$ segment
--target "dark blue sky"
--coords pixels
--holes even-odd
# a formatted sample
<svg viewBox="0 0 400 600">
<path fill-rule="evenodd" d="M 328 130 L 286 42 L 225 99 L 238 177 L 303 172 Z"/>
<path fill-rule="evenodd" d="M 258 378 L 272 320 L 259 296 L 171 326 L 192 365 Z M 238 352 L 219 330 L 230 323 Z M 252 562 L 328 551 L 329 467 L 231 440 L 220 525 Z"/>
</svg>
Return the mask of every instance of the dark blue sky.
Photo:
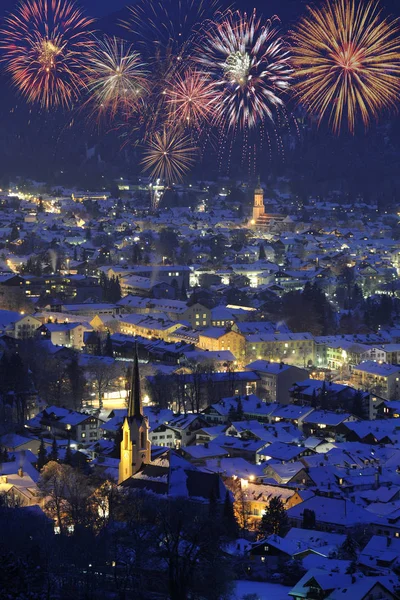
<svg viewBox="0 0 400 600">
<path fill-rule="evenodd" d="M 293 20 L 304 11 L 306 5 L 310 3 L 309 0 L 239 0 L 233 1 L 227 0 L 221 4 L 236 6 L 244 10 L 250 11 L 254 6 L 267 17 L 273 14 L 278 14 L 284 23 Z M 84 6 L 88 13 L 96 17 L 103 17 L 118 11 L 128 4 L 135 4 L 135 0 L 77 0 L 80 5 Z M 381 0 L 382 7 L 388 12 L 400 17 L 400 0 Z M 0 0 L 0 15 L 8 10 L 12 10 L 18 0 Z M 314 0 L 312 4 L 319 4 L 323 0 Z M 159 0 L 147 0 L 150 2 Z"/>
</svg>

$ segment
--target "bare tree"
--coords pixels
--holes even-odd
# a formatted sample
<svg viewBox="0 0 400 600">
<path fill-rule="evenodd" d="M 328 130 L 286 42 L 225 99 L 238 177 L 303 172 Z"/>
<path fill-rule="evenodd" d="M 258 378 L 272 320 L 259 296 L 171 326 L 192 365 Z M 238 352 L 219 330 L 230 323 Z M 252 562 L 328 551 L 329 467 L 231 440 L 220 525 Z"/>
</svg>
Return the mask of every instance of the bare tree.
<svg viewBox="0 0 400 600">
<path fill-rule="evenodd" d="M 97 397 L 100 410 L 102 409 L 104 396 L 106 392 L 110 391 L 115 385 L 115 381 L 119 374 L 119 369 L 115 363 L 108 363 L 101 360 L 92 360 L 87 371 L 90 377 Z"/>
</svg>

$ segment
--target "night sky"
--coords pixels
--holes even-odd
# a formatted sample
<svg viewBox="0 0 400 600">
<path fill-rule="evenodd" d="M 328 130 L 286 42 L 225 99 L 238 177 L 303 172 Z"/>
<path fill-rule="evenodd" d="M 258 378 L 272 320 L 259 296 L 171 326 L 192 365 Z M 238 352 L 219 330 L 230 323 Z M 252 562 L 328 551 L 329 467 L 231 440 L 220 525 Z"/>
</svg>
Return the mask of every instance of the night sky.
<svg viewBox="0 0 400 600">
<path fill-rule="evenodd" d="M 14 91 L 5 77 L 0 73 L 0 84 L 2 88 L 0 105 L 0 179 L 17 173 L 51 179 L 68 170 L 75 175 L 85 156 L 85 149 L 97 145 L 99 152 L 106 162 L 110 159 L 118 170 L 122 159 L 121 142 L 107 132 L 97 133 L 95 127 L 89 128 L 79 121 L 79 113 L 74 115 L 75 129 L 68 129 L 69 115 L 46 113 L 26 104 Z M 317 182 L 326 187 L 345 181 L 344 187 L 358 192 L 360 188 L 380 187 L 380 182 L 385 181 L 387 186 L 400 191 L 400 120 L 398 115 L 383 115 L 377 128 L 373 125 L 367 135 L 362 130 L 355 136 L 342 135 L 339 140 L 323 127 L 318 130 L 310 121 L 304 142 L 284 164 L 291 177 L 295 174 L 307 188 Z M 221 0 L 221 7 L 229 5 L 250 12 L 254 7 L 267 18 L 275 14 L 281 18 L 283 29 L 289 29 L 294 21 L 305 12 L 308 0 L 238 0 L 232 2 Z M 78 0 L 78 4 L 84 7 L 89 15 L 99 18 L 98 29 L 114 35 L 123 35 L 121 28 L 116 26 L 125 6 L 135 4 L 124 0 Z M 382 0 L 381 5 L 385 14 L 392 14 L 400 17 L 400 0 Z M 15 7 L 17 0 L 0 0 L 0 22 L 3 15 Z M 203 163 L 200 167 L 211 177 L 219 175 L 214 172 L 208 173 L 208 167 Z M 39 143 L 42 152 L 36 152 Z M 314 4 L 319 4 L 322 0 L 315 0 Z M 196 175 L 204 177 L 204 172 Z M 278 169 L 284 168 L 279 164 Z"/>
</svg>

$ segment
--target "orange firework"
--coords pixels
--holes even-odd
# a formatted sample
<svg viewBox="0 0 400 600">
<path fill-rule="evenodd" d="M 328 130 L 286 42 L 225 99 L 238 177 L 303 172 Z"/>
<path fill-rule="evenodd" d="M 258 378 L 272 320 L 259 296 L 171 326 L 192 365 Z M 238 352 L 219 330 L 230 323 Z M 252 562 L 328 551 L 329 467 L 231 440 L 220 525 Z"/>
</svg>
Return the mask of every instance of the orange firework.
<svg viewBox="0 0 400 600">
<path fill-rule="evenodd" d="M 82 66 L 94 42 L 90 37 L 90 27 L 94 20 L 86 17 L 76 5 L 68 0 L 26 0 L 19 3 L 14 13 L 7 16 L 1 31 L 2 38 L 0 45 L 3 51 L 2 59 L 14 85 L 29 102 L 38 103 L 44 108 L 59 107 L 69 107 L 79 96 L 84 85 Z"/>
<path fill-rule="evenodd" d="M 180 124 L 198 129 L 205 123 L 210 122 L 216 106 L 214 88 L 204 75 L 189 68 L 182 75 L 178 73 L 175 75 L 175 79 L 167 89 L 166 94 L 169 111 L 170 120 L 177 125 Z"/>
<path fill-rule="evenodd" d="M 362 3 L 358 0 L 326 0 L 320 8 L 308 7 L 309 15 L 301 20 L 293 33 L 293 63 L 297 76 L 296 92 L 298 97 L 310 112 L 317 115 L 320 122 L 327 116 L 335 133 L 339 133 L 343 122 L 347 121 L 348 129 L 354 134 L 357 119 L 361 117 L 363 124 L 367 128 L 372 118 L 377 118 L 382 110 L 396 107 L 400 90 L 400 45 L 398 20 L 384 19 L 377 0 L 370 0 L 366 3 Z"/>
<path fill-rule="evenodd" d="M 149 138 L 142 162 L 144 169 L 150 171 L 150 174 L 153 179 L 160 179 L 164 181 L 169 185 L 176 181 L 180 181 L 194 163 L 194 158 L 196 150 L 189 137 L 170 127 L 165 127 L 161 133 L 155 133 Z"/>
</svg>

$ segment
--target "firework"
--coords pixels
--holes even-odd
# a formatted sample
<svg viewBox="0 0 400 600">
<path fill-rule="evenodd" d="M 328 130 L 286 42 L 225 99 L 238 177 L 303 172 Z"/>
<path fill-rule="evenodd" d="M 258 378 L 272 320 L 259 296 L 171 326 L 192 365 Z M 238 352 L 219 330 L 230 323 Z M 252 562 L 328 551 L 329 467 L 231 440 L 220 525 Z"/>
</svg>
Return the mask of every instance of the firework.
<svg viewBox="0 0 400 600">
<path fill-rule="evenodd" d="M 6 17 L 1 32 L 2 38 L 0 45 L 3 51 L 2 59 L 14 85 L 29 102 L 39 103 L 46 109 L 59 106 L 68 107 L 79 97 L 84 84 L 82 74 L 82 64 L 92 44 L 90 37 L 90 27 L 93 21 L 85 16 L 76 5 L 68 0 L 26 0 L 19 3 L 14 12 Z"/>
<path fill-rule="evenodd" d="M 377 0 L 371 0 L 364 4 L 356 0 L 326 0 L 321 8 L 308 7 L 308 15 L 300 21 L 293 34 L 293 63 L 297 71 L 296 91 L 299 99 L 310 112 L 317 115 L 320 122 L 326 117 L 335 132 L 339 133 L 343 122 L 347 122 L 348 129 L 353 133 L 359 117 L 367 128 L 372 118 L 376 118 L 383 109 L 395 108 L 400 90 L 400 46 L 398 20 L 383 19 Z"/>
<path fill-rule="evenodd" d="M 194 163 L 194 158 L 196 150 L 189 136 L 183 135 L 180 131 L 166 127 L 159 133 L 155 133 L 149 138 L 142 162 L 144 169 L 150 172 L 151 178 L 163 180 L 169 185 L 176 181 L 180 181 Z"/>
<path fill-rule="evenodd" d="M 177 73 L 175 79 L 166 91 L 166 95 L 171 123 L 180 124 L 200 129 L 203 123 L 210 123 L 213 116 L 216 100 L 213 86 L 204 75 L 189 68 L 183 74 Z"/>
<path fill-rule="evenodd" d="M 141 47 L 143 55 L 156 61 L 173 58 L 174 63 L 182 60 L 189 50 L 193 38 L 200 29 L 205 20 L 213 18 L 218 8 L 219 0 L 161 0 L 152 2 L 147 0 L 140 0 L 135 6 L 129 8 L 129 19 L 122 23 Z"/>
<path fill-rule="evenodd" d="M 147 72 L 139 54 L 133 50 L 131 46 L 118 39 L 105 37 L 103 41 L 97 41 L 89 59 L 86 70 L 88 77 L 87 85 L 90 93 L 89 101 L 95 105 L 94 111 L 101 113 L 108 113 L 114 118 L 117 112 L 134 110 L 147 89 Z"/>
<path fill-rule="evenodd" d="M 289 54 L 278 32 L 278 19 L 274 17 L 264 23 L 254 12 L 249 16 L 245 13 L 231 12 L 219 22 L 212 24 L 204 35 L 196 60 L 198 66 L 206 76 L 210 77 L 213 84 L 215 95 L 218 100 L 217 123 L 231 129 L 252 129 L 263 123 L 267 119 L 273 122 L 277 111 L 284 108 L 283 95 L 289 88 L 292 71 L 289 62 Z"/>
</svg>

